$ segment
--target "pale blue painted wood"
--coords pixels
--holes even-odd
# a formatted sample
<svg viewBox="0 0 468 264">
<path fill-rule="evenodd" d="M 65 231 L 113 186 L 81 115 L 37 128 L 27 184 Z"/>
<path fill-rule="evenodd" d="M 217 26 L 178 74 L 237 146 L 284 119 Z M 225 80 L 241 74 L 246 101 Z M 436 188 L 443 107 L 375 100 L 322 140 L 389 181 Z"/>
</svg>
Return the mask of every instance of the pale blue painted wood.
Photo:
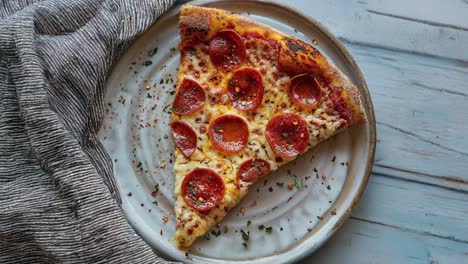
<svg viewBox="0 0 468 264">
<path fill-rule="evenodd" d="M 468 56 L 468 1 L 422 0 L 417 1 L 399 0 L 388 1 L 378 0 L 315 0 L 279 0 L 284 4 L 294 7 L 315 18 L 339 38 L 352 53 L 367 79 L 374 104 L 378 125 L 378 138 L 376 158 L 369 184 L 361 200 L 349 219 L 320 250 L 302 262 L 305 263 L 468 263 L 468 131 Z"/>
</svg>

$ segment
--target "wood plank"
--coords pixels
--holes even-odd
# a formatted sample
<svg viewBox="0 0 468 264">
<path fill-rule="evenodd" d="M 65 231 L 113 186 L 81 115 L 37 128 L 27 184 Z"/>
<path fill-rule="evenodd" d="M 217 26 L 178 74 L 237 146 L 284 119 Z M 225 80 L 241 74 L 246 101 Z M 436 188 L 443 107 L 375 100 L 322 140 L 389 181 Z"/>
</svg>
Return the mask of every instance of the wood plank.
<svg viewBox="0 0 468 264">
<path fill-rule="evenodd" d="M 329 1 L 316 1 L 312 2 L 305 0 L 296 1 L 292 2 L 285 0 L 281 1 L 300 10 L 307 10 L 307 14 L 313 17 L 329 29 L 336 36 L 349 42 L 357 43 L 389 49 L 449 58 L 468 62 L 468 53 L 464 48 L 468 42 L 468 18 L 467 11 L 468 3 L 461 1 L 448 4 L 443 0 L 419 1 L 407 1 L 401 0 L 395 1 L 361 0 L 341 1 L 337 0 Z M 446 13 L 441 13 L 443 9 Z"/>
<path fill-rule="evenodd" d="M 438 187 L 375 175 L 372 175 L 361 201 L 352 212 L 352 217 L 389 226 L 398 226 L 401 230 L 405 230 L 416 233 L 435 236 L 465 243 L 468 243 L 468 194 L 461 192 L 453 191 Z"/>
<path fill-rule="evenodd" d="M 468 91 L 466 87 L 468 80 L 468 68 L 456 61 L 428 57 L 354 45 L 348 43 L 347 45 L 366 77 L 373 100 L 378 126 L 377 136 L 378 144 L 375 161 L 374 171 L 379 173 L 395 175 L 403 177 L 409 176 L 414 180 L 437 184 L 456 189 L 468 191 L 468 174 L 466 170 L 468 162 L 468 142 L 465 135 L 468 130 Z"/>
<path fill-rule="evenodd" d="M 374 175 L 372 175 L 367 188 L 357 207 L 353 210 L 351 216 L 332 238 L 323 247 L 303 263 L 449 263 L 468 263 L 468 257 L 468 198 L 466 194 L 437 187 Z"/>
<path fill-rule="evenodd" d="M 454 28 L 464 30 L 468 30 L 468 20 L 467 16 L 468 12 L 468 1 L 454 1 L 448 2 L 445 0 L 430 0 L 418 1 L 396 0 L 391 1 L 373 0 L 366 1 L 360 1 L 366 3 L 366 9 L 375 13 L 378 13 L 389 16 L 397 17 L 411 21 L 419 21 L 422 23 L 432 24 L 436 26 Z"/>
<path fill-rule="evenodd" d="M 406 232 L 393 227 L 372 223 L 351 218 L 338 231 L 322 248 L 301 263 L 308 263 L 312 264 L 319 263 L 335 264 L 348 263 L 368 263 L 383 264 L 406 263 L 436 264 L 437 263 L 467 263 L 468 259 L 468 244 L 422 234 L 418 234 Z"/>
</svg>

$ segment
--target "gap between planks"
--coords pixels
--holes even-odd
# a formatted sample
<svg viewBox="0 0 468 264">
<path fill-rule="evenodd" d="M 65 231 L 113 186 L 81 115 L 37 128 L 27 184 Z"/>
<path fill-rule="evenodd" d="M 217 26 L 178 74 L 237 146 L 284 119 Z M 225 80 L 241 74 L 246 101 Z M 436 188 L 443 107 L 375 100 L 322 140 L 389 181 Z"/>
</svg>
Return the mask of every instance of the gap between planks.
<svg viewBox="0 0 468 264">
<path fill-rule="evenodd" d="M 378 11 L 369 9 L 366 9 L 367 12 L 378 15 L 399 19 L 423 24 L 438 27 L 447 28 L 464 31 L 468 31 L 468 28 L 463 27 L 449 24 L 442 23 L 426 20 L 413 18 L 399 15 L 396 15 L 388 13 Z"/>
<path fill-rule="evenodd" d="M 391 228 L 399 230 L 399 231 L 408 232 L 414 233 L 419 235 L 423 235 L 435 237 L 443 239 L 445 239 L 456 242 L 468 244 L 468 240 L 463 240 L 452 237 L 444 236 L 439 235 L 427 232 L 423 232 L 408 228 L 404 228 L 397 226 L 387 224 L 376 221 L 367 220 L 367 219 L 350 216 L 350 219 L 352 219 L 372 224 L 380 225 Z"/>
</svg>

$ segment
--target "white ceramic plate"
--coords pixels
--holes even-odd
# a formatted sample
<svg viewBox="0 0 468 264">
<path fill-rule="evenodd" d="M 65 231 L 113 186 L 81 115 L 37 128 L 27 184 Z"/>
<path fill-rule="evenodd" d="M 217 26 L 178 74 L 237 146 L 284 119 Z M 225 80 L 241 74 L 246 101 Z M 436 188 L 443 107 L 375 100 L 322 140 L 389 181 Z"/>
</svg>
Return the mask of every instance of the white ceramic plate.
<svg viewBox="0 0 468 264">
<path fill-rule="evenodd" d="M 360 196 L 365 187 L 373 159 L 375 144 L 375 125 L 373 111 L 365 82 L 354 60 L 337 40 L 314 20 L 286 7 L 264 2 L 240 1 L 196 1 L 195 4 L 226 9 L 266 24 L 309 43 L 314 39 L 318 42 L 317 48 L 333 61 L 362 91 L 370 122 L 366 125 L 342 133 L 300 157 L 294 162 L 271 174 L 267 179 L 256 184 L 238 207 L 233 209 L 220 224 L 221 236 L 210 235 L 210 241 L 203 237 L 195 243 L 187 255 L 178 249 L 171 239 L 175 232 L 173 185 L 173 157 L 174 145 L 168 124 L 170 120 L 170 106 L 173 100 L 179 56 L 177 48 L 179 39 L 178 24 L 179 6 L 173 9 L 162 17 L 136 41 L 120 59 L 107 80 L 107 95 L 108 107 L 104 122 L 99 134 L 101 141 L 114 162 L 114 175 L 122 197 L 122 209 L 129 222 L 142 237 L 163 257 L 191 263 L 283 263 L 287 263 L 301 259 L 317 249 L 342 223 Z M 244 247 L 240 229 L 250 233 L 250 239 Z M 258 230 L 259 225 L 273 228 L 271 233 Z M 293 191 L 287 188 L 288 183 L 296 183 Z M 157 53 L 150 57 L 149 51 L 159 48 Z M 159 191 L 155 194 L 155 185 L 159 185 Z M 146 61 L 151 61 L 151 65 L 144 66 Z M 241 212 L 240 208 L 246 208 L 245 213 Z M 223 233 L 226 225 L 228 233 Z"/>
</svg>

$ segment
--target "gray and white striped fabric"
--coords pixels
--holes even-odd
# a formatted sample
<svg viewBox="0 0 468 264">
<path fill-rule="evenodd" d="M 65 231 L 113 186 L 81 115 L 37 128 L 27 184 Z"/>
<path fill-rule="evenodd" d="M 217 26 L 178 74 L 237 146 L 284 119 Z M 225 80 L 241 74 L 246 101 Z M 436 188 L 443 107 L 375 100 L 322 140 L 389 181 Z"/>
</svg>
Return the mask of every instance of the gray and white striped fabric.
<svg viewBox="0 0 468 264">
<path fill-rule="evenodd" d="M 119 199 L 112 176 L 111 162 L 96 137 L 104 109 L 103 95 L 106 75 L 117 58 L 125 49 L 128 43 L 153 23 L 157 17 L 171 6 L 175 0 L 68 0 L 56 1 L 18 0 L 1 0 L 0 5 L 0 238 L 0 263 L 167 263 L 155 254 L 129 226 L 118 206 Z"/>
</svg>

